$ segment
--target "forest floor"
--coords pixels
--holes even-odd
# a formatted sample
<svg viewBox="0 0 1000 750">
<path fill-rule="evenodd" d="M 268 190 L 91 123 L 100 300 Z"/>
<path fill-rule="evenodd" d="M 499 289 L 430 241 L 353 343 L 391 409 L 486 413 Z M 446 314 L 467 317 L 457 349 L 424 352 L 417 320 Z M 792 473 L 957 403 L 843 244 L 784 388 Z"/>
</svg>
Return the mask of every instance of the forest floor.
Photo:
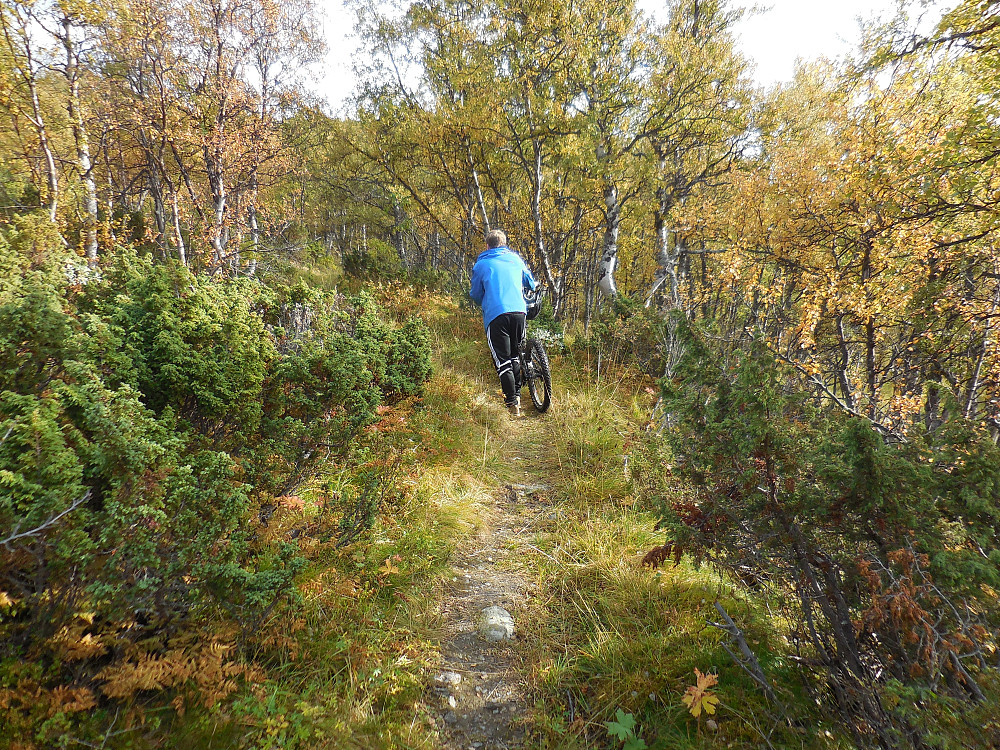
<svg viewBox="0 0 1000 750">
<path fill-rule="evenodd" d="M 811 715 L 807 729 L 793 728 L 770 711 L 759 689 L 726 653 L 719 630 L 708 625 L 721 601 L 771 673 L 783 674 L 781 637 L 763 605 L 689 559 L 654 570 L 640 564 L 644 554 L 665 541 L 655 504 L 687 491 L 670 483 L 669 455 L 645 430 L 656 391 L 652 379 L 606 364 L 615 358 L 602 351 L 600 371 L 593 346 L 550 347 L 554 385 L 552 409 L 540 416 L 523 397 L 525 415 L 513 420 L 503 405 L 477 311 L 435 294 L 416 295 L 400 285 L 382 291 L 401 319 L 418 313 L 430 327 L 436 372 L 421 399 L 392 408 L 372 433 L 395 458 L 401 494 L 384 504 L 366 537 L 338 551 L 318 546 L 301 578 L 305 609 L 286 624 L 292 644 L 265 684 L 243 699 L 226 732 L 210 719 L 211 737 L 175 731 L 176 747 L 221 747 L 486 750 L 510 748 L 589 750 L 660 748 L 843 747 L 825 717 Z M 717 675 L 718 713 L 693 717 L 680 699 L 695 682 L 694 670 Z M 514 639 L 490 643 L 475 628 L 482 609 L 497 604 L 514 618 Z M 333 469 L 301 491 L 306 505 L 343 487 L 345 470 Z"/>
<path fill-rule="evenodd" d="M 454 576 L 444 583 L 440 612 L 444 623 L 439 670 L 435 675 L 433 691 L 440 701 L 439 721 L 446 748 L 496 750 L 523 746 L 526 734 L 525 720 L 528 702 L 528 688 L 524 673 L 526 660 L 523 637 L 518 636 L 516 625 L 527 609 L 526 604 L 538 590 L 517 561 L 524 559 L 526 548 L 523 533 L 548 507 L 538 494 L 543 485 L 512 484 L 493 494 L 482 516 L 486 521 L 474 536 L 465 540 L 456 548 L 452 561 Z M 497 605 L 513 615 L 515 625 L 513 637 L 495 642 L 488 641 L 477 629 L 482 610 Z"/>
<path fill-rule="evenodd" d="M 460 473 L 478 474 L 487 484 L 472 495 L 465 513 L 473 520 L 471 532 L 456 539 L 450 559 L 450 575 L 445 575 L 436 591 L 439 626 L 436 645 L 441 658 L 429 668 L 429 701 L 441 747 L 447 750 L 502 750 L 532 746 L 529 729 L 531 651 L 525 626 L 539 592 L 537 556 L 547 554 L 531 543 L 539 526 L 557 514 L 549 494 L 551 475 L 546 466 L 546 448 L 554 439 L 551 421 L 533 409 L 525 391 L 523 416 L 512 418 L 501 409 L 496 384 L 491 382 L 488 356 L 484 363 L 448 356 L 449 344 L 468 352 L 468 342 L 438 340 L 439 372 L 447 383 L 462 383 L 472 388 L 463 394 L 482 418 L 481 452 L 467 453 L 450 467 Z M 514 636 L 491 643 L 477 628 L 484 609 L 499 606 L 513 615 Z"/>
<path fill-rule="evenodd" d="M 595 724 L 587 723 L 573 691 L 587 685 L 561 686 L 552 704 L 538 687 L 553 674 L 554 659 L 570 645 L 552 640 L 580 615 L 575 604 L 566 612 L 557 600 L 570 592 L 560 574 L 550 575 L 549 567 L 565 572 L 584 569 L 582 541 L 576 538 L 589 524 L 578 524 L 577 510 L 591 519 L 599 507 L 608 507 L 628 524 L 627 547 L 611 550 L 617 564 L 643 575 L 637 562 L 645 550 L 660 543 L 652 514 L 635 519 L 632 498 L 620 499 L 627 482 L 625 441 L 629 432 L 641 428 L 642 409 L 632 402 L 651 401 L 649 380 L 619 377 L 602 388 L 585 385 L 587 364 L 551 351 L 556 389 L 550 412 L 537 414 L 524 392 L 522 417 L 512 419 L 504 409 L 476 310 L 436 309 L 428 317 L 434 337 L 436 373 L 424 401 L 426 441 L 442 452 L 426 461 L 420 485 L 432 506 L 457 522 L 449 557 L 436 586 L 428 592 L 431 628 L 427 635 L 431 656 L 424 665 L 424 700 L 429 746 L 457 750 L 484 750 L 561 745 L 557 735 L 592 735 Z M 512 639 L 491 644 L 476 629 L 483 609 L 500 605 L 512 614 L 516 628 Z M 557 742 L 543 736 L 555 732 Z"/>
<path fill-rule="evenodd" d="M 641 566 L 642 555 L 665 541 L 649 499 L 639 497 L 631 469 L 663 458 L 649 449 L 645 426 L 655 393 L 653 381 L 633 372 L 597 367 L 596 359 L 579 350 L 551 351 L 555 391 L 550 412 L 537 414 L 524 393 L 524 416 L 513 420 L 504 409 L 476 311 L 445 307 L 428 316 L 435 339 L 436 374 L 423 403 L 429 440 L 441 453 L 427 462 L 420 484 L 433 506 L 457 521 L 449 555 L 436 586 L 429 590 L 429 656 L 423 668 L 424 692 L 413 713 L 426 715 L 425 747 L 467 750 L 517 748 L 765 747 L 783 733 L 763 713 L 761 697 L 720 646 L 720 633 L 706 624 L 718 599 L 744 624 L 749 638 L 762 645 L 772 637 L 760 611 L 717 577 L 686 563 L 654 570 Z M 695 668 L 720 674 L 720 696 L 729 700 L 711 723 L 690 716 L 679 698 L 694 681 Z M 516 624 L 514 639 L 490 644 L 475 629 L 481 610 L 496 604 L 510 611 Z M 417 746 L 411 736 L 399 746 Z"/>
</svg>

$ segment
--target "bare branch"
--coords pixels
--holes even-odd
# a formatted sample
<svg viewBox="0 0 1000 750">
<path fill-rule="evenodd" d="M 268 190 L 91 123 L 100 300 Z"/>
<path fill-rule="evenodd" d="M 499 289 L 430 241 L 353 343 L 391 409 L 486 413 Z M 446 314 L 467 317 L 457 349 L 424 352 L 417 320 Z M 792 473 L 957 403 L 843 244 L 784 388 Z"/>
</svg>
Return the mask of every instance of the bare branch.
<svg viewBox="0 0 1000 750">
<path fill-rule="evenodd" d="M 5 539 L 0 540 L 0 544 L 10 550 L 10 543 L 20 539 L 36 536 L 45 530 L 51 527 L 61 519 L 81 505 L 89 501 L 92 491 L 88 489 L 80 498 L 76 500 L 67 508 L 61 512 L 51 517 L 36 528 L 23 532 L 19 532 L 20 524 L 14 527 L 12 534 Z"/>
<path fill-rule="evenodd" d="M 840 408 L 848 414 L 865 420 L 884 438 L 889 438 L 900 443 L 907 443 L 905 437 L 897 431 L 858 411 L 850 406 L 834 393 L 826 383 L 819 376 L 809 372 L 802 364 L 776 350 L 772 350 L 775 356 L 793 367 L 807 378 L 808 382 L 818 388 Z"/>
</svg>

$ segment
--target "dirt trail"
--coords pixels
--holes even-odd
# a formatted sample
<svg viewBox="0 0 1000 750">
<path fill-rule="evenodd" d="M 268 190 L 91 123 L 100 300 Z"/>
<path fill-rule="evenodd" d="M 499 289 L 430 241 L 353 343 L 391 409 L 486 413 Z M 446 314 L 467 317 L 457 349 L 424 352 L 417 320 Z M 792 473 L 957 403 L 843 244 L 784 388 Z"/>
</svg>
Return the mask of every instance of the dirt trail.
<svg viewBox="0 0 1000 750">
<path fill-rule="evenodd" d="M 446 585 L 441 606 L 445 636 L 441 647 L 442 663 L 431 676 L 432 705 L 438 706 L 438 720 L 447 750 L 502 750 L 526 747 L 525 713 L 528 702 L 523 666 L 523 643 L 518 628 L 530 598 L 537 593 L 530 573 L 521 566 L 530 531 L 538 519 L 550 510 L 545 494 L 546 487 L 526 462 L 518 458 L 514 465 L 521 469 L 521 482 L 499 487 L 482 513 L 486 520 L 478 534 L 456 550 L 453 556 L 454 576 Z M 505 608 L 515 618 L 515 638 L 490 644 L 476 629 L 482 609 L 495 605 Z M 530 417 L 513 427 L 521 433 L 532 433 L 542 427 Z"/>
</svg>

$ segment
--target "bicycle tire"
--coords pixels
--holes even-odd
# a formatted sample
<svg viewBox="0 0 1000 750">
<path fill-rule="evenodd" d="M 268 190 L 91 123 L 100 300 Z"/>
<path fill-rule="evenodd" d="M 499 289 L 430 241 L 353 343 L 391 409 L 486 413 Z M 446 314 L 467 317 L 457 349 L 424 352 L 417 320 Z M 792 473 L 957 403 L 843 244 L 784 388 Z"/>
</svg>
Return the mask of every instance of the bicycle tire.
<svg viewBox="0 0 1000 750">
<path fill-rule="evenodd" d="M 541 413 L 547 411 L 551 404 L 551 372 L 548 357 L 541 343 L 534 339 L 528 339 L 527 344 L 527 364 L 528 368 L 527 383 L 531 400 L 536 410 Z"/>
</svg>

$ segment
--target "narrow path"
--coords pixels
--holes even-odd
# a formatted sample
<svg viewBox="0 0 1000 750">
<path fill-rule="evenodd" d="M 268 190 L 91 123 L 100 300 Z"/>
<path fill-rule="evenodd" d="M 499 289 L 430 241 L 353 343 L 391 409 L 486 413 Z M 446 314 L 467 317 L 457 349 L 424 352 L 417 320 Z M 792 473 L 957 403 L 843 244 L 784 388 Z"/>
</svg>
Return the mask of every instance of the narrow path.
<svg viewBox="0 0 1000 750">
<path fill-rule="evenodd" d="M 516 627 L 529 599 L 537 593 L 530 570 L 524 568 L 526 538 L 537 519 L 549 510 L 544 484 L 525 458 L 511 458 L 520 481 L 499 487 L 482 510 L 483 523 L 477 534 L 458 547 L 453 556 L 454 572 L 443 593 L 441 606 L 444 628 L 440 666 L 432 676 L 432 705 L 437 705 L 439 724 L 447 750 L 503 750 L 526 747 L 527 733 L 525 718 L 528 700 L 524 669 L 524 644 Z M 476 628 L 484 608 L 498 605 L 512 614 L 516 628 L 513 639 L 490 643 Z M 511 424 L 520 438 L 529 441 L 545 428 L 533 415 Z"/>
</svg>

